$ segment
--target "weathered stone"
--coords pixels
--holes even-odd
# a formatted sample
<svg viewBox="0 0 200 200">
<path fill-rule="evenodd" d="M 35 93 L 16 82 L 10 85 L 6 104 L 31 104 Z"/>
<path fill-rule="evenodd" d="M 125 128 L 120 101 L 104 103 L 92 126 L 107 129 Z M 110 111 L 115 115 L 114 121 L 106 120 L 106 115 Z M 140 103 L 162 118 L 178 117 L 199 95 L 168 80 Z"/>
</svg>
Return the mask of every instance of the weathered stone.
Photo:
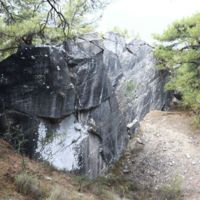
<svg viewBox="0 0 200 200">
<path fill-rule="evenodd" d="M 126 46 L 126 42 L 124 37 L 117 33 L 109 32 L 105 34 L 104 37 L 103 43 L 105 48 L 113 53 L 118 56 L 122 54 Z"/>
<path fill-rule="evenodd" d="M 0 131 L 0 135 L 8 140 L 14 134 L 18 137 L 22 134 L 26 142 L 21 147 L 31 156 L 48 161 L 58 169 L 77 170 L 92 177 L 102 174 L 121 154 L 127 143 L 127 134 L 125 122 L 118 108 L 118 104 L 115 96 L 103 62 L 103 50 L 95 42 L 87 41 L 83 38 L 75 41 L 68 41 L 63 45 L 53 47 L 51 46 L 26 47 L 22 48 L 15 54 L 0 63 L 0 69 L 1 79 L 0 83 L 1 113 L 0 121 L 1 125 Z M 13 113 L 17 112 L 20 114 L 7 117 L 7 110 Z M 19 126 L 18 132 L 13 132 L 14 126 Z M 8 119 L 13 122 L 8 126 L 6 121 Z M 15 141 L 9 140 L 16 146 Z M 26 116 L 24 120 L 22 116 Z"/>
<path fill-rule="evenodd" d="M 115 88 L 116 95 L 118 100 L 120 109 L 122 112 L 128 125 L 130 125 L 135 120 L 139 122 L 150 110 L 158 109 L 159 110 L 164 108 L 168 103 L 168 94 L 164 90 L 164 85 L 166 81 L 167 76 L 166 72 L 161 72 L 156 69 L 155 64 L 152 47 L 140 40 L 134 40 L 124 46 L 124 42 L 122 42 L 121 36 L 117 35 L 113 38 L 113 34 L 107 34 L 104 44 L 106 51 L 104 51 L 104 60 L 108 73 L 111 78 L 113 87 Z M 137 126 L 133 126 L 132 134 Z M 117 47 L 117 50 L 113 47 Z"/>
<path fill-rule="evenodd" d="M 74 170 L 93 177 L 103 174 L 113 162 L 119 158 L 127 143 L 128 133 L 130 134 L 136 130 L 139 121 L 152 109 L 160 109 L 166 104 L 166 95 L 163 89 L 165 81 L 166 75 L 159 72 L 155 69 L 155 64 L 151 47 L 141 41 L 134 40 L 130 44 L 126 44 L 124 38 L 117 34 L 107 33 L 103 41 L 95 34 L 82 36 L 74 40 L 69 40 L 60 45 L 52 46 L 23 47 L 15 54 L 6 59 L 0 63 L 0 136 L 8 140 L 17 148 L 24 151 L 30 156 L 48 161 L 53 165 L 59 169 Z"/>
<path fill-rule="evenodd" d="M 103 62 L 103 58 L 102 53 L 98 54 L 94 57 L 93 57 L 85 63 L 81 65 L 76 66 L 75 73 L 77 77 L 76 79 L 77 93 L 77 106 L 79 110 L 88 110 L 96 107 L 106 100 L 109 99 L 112 93 L 112 88 L 110 82 L 110 81 L 107 76 L 105 68 Z"/>
<path fill-rule="evenodd" d="M 63 57 L 62 53 L 57 48 L 49 47 L 26 47 L 0 63 L 1 84 L 0 85 L 0 102 L 2 102 L 0 107 L 4 110 L 7 109 L 45 118 L 60 119 L 74 112 L 75 91 L 66 62 Z"/>
</svg>

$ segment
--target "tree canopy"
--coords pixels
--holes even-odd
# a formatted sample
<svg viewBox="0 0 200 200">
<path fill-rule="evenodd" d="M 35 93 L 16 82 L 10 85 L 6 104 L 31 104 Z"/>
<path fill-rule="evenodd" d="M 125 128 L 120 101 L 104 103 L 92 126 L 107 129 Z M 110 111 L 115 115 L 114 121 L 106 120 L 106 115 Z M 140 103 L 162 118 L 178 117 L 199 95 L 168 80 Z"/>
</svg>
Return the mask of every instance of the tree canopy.
<svg viewBox="0 0 200 200">
<path fill-rule="evenodd" d="M 27 44 L 27 45 L 57 42 L 73 36 L 79 34 L 92 30 L 97 19 L 101 16 L 101 12 L 108 2 L 105 0 L 0 0 L 0 58 L 4 57 L 15 51 L 20 45 Z M 91 17 L 88 15 L 95 14 L 95 16 Z"/>
<path fill-rule="evenodd" d="M 174 90 L 182 95 L 182 101 L 183 105 L 188 107 L 192 109 L 200 117 L 200 13 L 195 14 L 195 15 L 176 21 L 165 30 L 163 34 L 154 36 L 159 42 L 155 49 L 155 55 L 157 59 L 157 64 L 159 69 L 167 69 L 170 73 L 170 80 L 166 85 L 166 89 L 170 90 Z"/>
</svg>

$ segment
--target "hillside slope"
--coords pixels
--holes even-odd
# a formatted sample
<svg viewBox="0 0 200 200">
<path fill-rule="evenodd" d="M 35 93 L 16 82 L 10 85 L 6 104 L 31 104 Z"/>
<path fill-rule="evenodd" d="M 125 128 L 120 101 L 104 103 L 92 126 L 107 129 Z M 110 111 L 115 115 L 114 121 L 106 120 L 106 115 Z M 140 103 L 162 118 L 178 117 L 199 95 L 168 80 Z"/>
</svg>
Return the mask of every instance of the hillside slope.
<svg viewBox="0 0 200 200">
<path fill-rule="evenodd" d="M 80 199 L 95 200 L 159 200 L 173 199 L 196 200 L 200 200 L 200 176 L 199 172 L 200 168 L 200 130 L 194 128 L 191 113 L 181 112 L 171 112 L 151 111 L 144 119 L 141 123 L 141 131 L 130 140 L 128 147 L 120 161 L 118 161 L 110 172 L 106 177 L 102 177 L 93 181 L 88 180 L 84 177 L 76 177 L 68 173 L 59 172 L 44 163 L 39 163 L 25 158 L 25 170 L 28 175 L 36 177 L 40 184 L 40 188 L 43 188 L 48 195 L 56 188 L 60 188 L 62 192 L 67 194 L 67 200 L 76 200 Z M 15 152 L 10 145 L 0 139 L 0 200 L 6 200 L 10 199 L 15 200 L 32 200 L 37 199 L 30 195 L 23 195 L 18 191 L 15 179 L 16 175 L 20 173 L 23 169 L 23 158 Z M 61 198 L 54 198 L 52 199 L 42 198 L 42 200 L 64 200 Z"/>
<path fill-rule="evenodd" d="M 28 195 L 23 195 L 23 193 L 19 192 L 17 188 L 17 184 L 15 182 L 16 175 L 22 173 L 26 173 L 28 177 L 33 177 L 37 180 L 39 184 L 40 190 L 49 195 L 55 188 L 59 188 L 59 190 L 65 192 L 67 195 L 67 200 L 74 199 L 74 200 L 83 199 L 91 200 L 98 199 L 95 195 L 84 193 L 79 192 L 79 185 L 68 175 L 62 172 L 58 172 L 49 166 L 43 163 L 39 163 L 28 159 L 29 158 L 24 158 L 24 165 L 23 160 L 21 156 L 15 152 L 9 144 L 2 140 L 0 140 L 0 199 L 3 200 L 33 200 L 38 199 L 30 194 L 30 191 Z M 25 170 L 23 167 L 25 164 Z M 42 199 L 46 199 L 45 197 Z M 62 198 L 58 199 L 59 200 Z"/>
</svg>

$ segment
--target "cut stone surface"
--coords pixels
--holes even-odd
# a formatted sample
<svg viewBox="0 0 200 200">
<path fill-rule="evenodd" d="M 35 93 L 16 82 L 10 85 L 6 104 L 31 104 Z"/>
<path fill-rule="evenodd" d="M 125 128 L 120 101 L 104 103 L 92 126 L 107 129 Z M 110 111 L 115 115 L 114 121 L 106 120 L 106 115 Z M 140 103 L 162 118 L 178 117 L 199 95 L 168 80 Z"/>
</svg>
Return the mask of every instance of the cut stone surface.
<svg viewBox="0 0 200 200">
<path fill-rule="evenodd" d="M 168 100 L 163 88 L 166 78 L 166 74 L 160 73 L 155 69 L 155 64 L 152 52 L 152 48 L 142 41 L 133 40 L 130 44 L 126 44 L 125 40 L 117 34 L 112 33 L 108 33 L 103 40 L 99 38 L 97 34 L 88 34 L 80 37 L 74 40 L 69 40 L 60 45 L 54 46 L 43 45 L 39 46 L 25 46 L 19 49 L 17 53 L 12 55 L 0 63 L 0 136 L 14 145 L 16 149 L 20 150 L 32 157 L 46 160 L 59 169 L 72 170 L 78 171 L 91 177 L 95 177 L 104 173 L 112 163 L 119 158 L 126 146 L 128 139 L 128 134 L 132 133 L 136 130 L 138 122 L 152 109 L 162 109 Z"/>
</svg>

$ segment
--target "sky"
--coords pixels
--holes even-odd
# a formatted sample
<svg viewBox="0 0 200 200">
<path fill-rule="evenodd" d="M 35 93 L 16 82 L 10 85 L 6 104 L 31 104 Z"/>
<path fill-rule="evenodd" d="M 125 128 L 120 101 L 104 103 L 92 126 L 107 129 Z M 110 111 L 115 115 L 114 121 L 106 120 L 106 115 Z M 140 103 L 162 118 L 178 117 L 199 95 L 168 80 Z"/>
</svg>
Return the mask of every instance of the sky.
<svg viewBox="0 0 200 200">
<path fill-rule="evenodd" d="M 105 10 L 102 18 L 99 24 L 98 31 L 105 32 L 111 30 L 115 26 L 119 27 L 123 29 L 127 29 L 132 36 L 136 36 L 139 35 L 139 37 L 149 43 L 153 43 L 152 33 L 162 33 L 166 28 L 170 24 L 175 20 L 184 17 L 189 16 L 195 13 L 200 12 L 200 0 L 113 0 L 109 6 Z"/>
</svg>

